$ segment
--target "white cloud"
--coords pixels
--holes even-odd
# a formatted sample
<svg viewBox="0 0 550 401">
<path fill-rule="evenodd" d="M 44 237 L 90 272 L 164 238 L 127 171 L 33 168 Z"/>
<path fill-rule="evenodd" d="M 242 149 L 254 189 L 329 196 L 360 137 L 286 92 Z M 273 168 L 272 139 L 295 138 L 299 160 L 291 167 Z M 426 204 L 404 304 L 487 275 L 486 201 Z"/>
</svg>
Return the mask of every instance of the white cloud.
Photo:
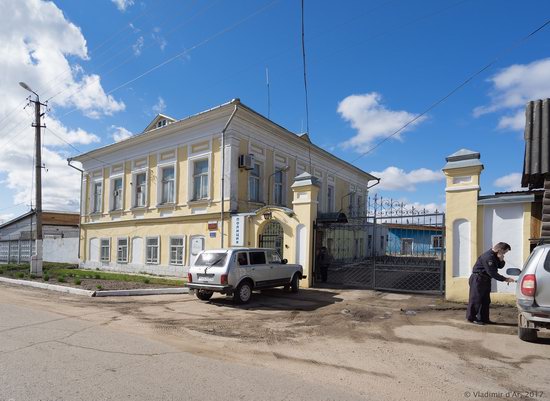
<svg viewBox="0 0 550 401">
<path fill-rule="evenodd" d="M 133 134 L 125 128 L 124 127 L 114 126 L 114 125 L 110 128 L 114 130 L 114 131 L 112 135 L 114 141 L 117 142 L 130 138 Z"/>
<path fill-rule="evenodd" d="M 137 40 L 132 46 L 133 51 L 134 55 L 138 56 L 141 55 L 142 50 L 144 45 L 144 40 L 143 36 L 140 36 Z"/>
<path fill-rule="evenodd" d="M 477 107 L 474 111 L 474 116 L 478 117 L 485 114 L 505 111 L 508 115 L 501 117 L 499 121 L 498 127 L 502 129 L 520 130 L 524 128 L 525 121 L 523 112 L 527 101 L 550 97 L 550 58 L 546 58 L 527 64 L 518 64 L 507 67 L 487 80 L 492 83 L 492 88 L 490 92 L 491 102 L 489 105 Z"/>
<path fill-rule="evenodd" d="M 441 171 L 437 171 L 424 168 L 413 170 L 407 172 L 399 167 L 391 166 L 380 172 L 371 172 L 372 175 L 381 178 L 380 184 L 374 187 L 373 190 L 378 191 L 415 191 L 418 184 L 422 184 L 438 182 L 444 180 L 444 175 Z"/>
<path fill-rule="evenodd" d="M 375 92 L 365 94 L 348 96 L 339 103 L 337 110 L 343 119 L 349 122 L 353 128 L 358 131 L 357 135 L 343 143 L 343 148 L 352 148 L 357 151 L 364 151 L 368 149 L 371 143 L 377 139 L 382 139 L 392 134 L 414 118 L 417 115 L 406 111 L 396 111 L 388 109 L 381 103 L 382 97 L 379 93 Z M 402 133 L 412 128 L 425 120 L 425 117 L 421 117 L 398 134 L 392 138 L 400 139 Z"/>
<path fill-rule="evenodd" d="M 129 7 L 133 5 L 135 1 L 133 0 L 112 0 L 112 1 L 120 11 L 124 12 Z"/>
<path fill-rule="evenodd" d="M 154 41 L 158 44 L 162 52 L 164 50 L 167 45 L 167 42 L 165 38 L 160 34 L 160 30 L 161 30 L 159 27 L 155 27 L 153 30 L 152 37 Z"/>
<path fill-rule="evenodd" d="M 3 177 L 4 198 L 9 195 L 13 197 L 13 203 L 30 203 L 33 166 L 34 130 L 30 125 L 34 117 L 32 107 L 22 111 L 24 98 L 29 94 L 18 85 L 19 80 L 25 82 L 39 94 L 42 101 L 58 93 L 49 103 L 51 110 L 47 112 L 44 121 L 48 127 L 44 133 L 43 161 L 49 171 L 43 171 L 43 207 L 48 208 L 77 210 L 79 201 L 80 173 L 67 166 L 66 157 L 76 152 L 66 144 L 85 145 L 99 142 L 98 136 L 83 129 L 67 127 L 58 117 L 60 109 L 75 109 L 90 117 L 97 118 L 103 115 L 109 115 L 124 109 L 125 105 L 104 92 L 99 75 L 88 74 L 74 60 L 88 60 L 87 43 L 80 29 L 66 19 L 62 12 L 53 2 L 37 0 L 21 0 L 10 4 L 10 12 L 0 14 L 0 84 L 2 90 L 2 101 L 0 105 L 0 149 L 0 172 Z"/>
<path fill-rule="evenodd" d="M 159 114 L 164 112 L 166 108 L 166 104 L 163 98 L 159 96 L 158 99 L 157 103 L 152 107 L 152 109 L 155 114 Z"/>
<path fill-rule="evenodd" d="M 493 185 L 498 188 L 502 188 L 506 191 L 518 191 L 522 190 L 521 183 L 522 173 L 512 173 L 507 175 L 500 177 L 493 182 Z"/>
</svg>

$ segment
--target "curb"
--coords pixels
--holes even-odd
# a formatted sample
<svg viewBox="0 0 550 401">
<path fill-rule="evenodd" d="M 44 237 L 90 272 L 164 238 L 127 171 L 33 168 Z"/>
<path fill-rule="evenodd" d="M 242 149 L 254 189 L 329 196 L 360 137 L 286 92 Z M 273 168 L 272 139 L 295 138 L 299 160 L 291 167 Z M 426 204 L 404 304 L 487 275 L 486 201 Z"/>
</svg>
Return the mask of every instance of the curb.
<svg viewBox="0 0 550 401">
<path fill-rule="evenodd" d="M 35 282 L 24 280 L 12 279 L 8 278 L 0 277 L 0 282 L 4 282 L 10 284 L 26 286 L 60 292 L 78 295 L 93 297 L 97 294 L 95 291 L 73 288 L 71 287 L 58 285 Z"/>
<path fill-rule="evenodd" d="M 153 295 L 176 294 L 189 294 L 189 288 L 161 288 L 157 289 L 151 288 L 153 289 L 143 289 L 121 290 L 107 290 L 95 291 L 95 297 L 121 296 L 132 296 Z"/>
</svg>

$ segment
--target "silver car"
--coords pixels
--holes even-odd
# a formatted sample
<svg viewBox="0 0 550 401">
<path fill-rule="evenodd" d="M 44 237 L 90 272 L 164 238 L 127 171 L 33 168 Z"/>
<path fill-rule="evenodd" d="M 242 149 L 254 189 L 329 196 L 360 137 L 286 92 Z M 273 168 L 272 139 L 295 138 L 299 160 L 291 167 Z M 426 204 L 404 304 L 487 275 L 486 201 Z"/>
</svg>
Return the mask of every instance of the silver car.
<svg viewBox="0 0 550 401">
<path fill-rule="evenodd" d="M 245 303 L 249 301 L 253 290 L 281 286 L 298 293 L 300 280 L 304 278 L 302 266 L 295 264 L 288 264 L 286 260 L 281 258 L 276 250 L 262 248 L 232 248 L 202 251 L 189 269 L 187 286 L 194 291 L 197 297 L 202 300 L 209 300 L 215 292 L 233 296 L 235 303 Z"/>
<path fill-rule="evenodd" d="M 550 329 L 550 244 L 537 246 L 532 252 L 525 264 L 523 270 L 512 268 L 507 269 L 507 274 L 513 276 L 518 276 L 516 292 L 516 296 L 518 311 L 518 335 L 521 340 L 528 341 L 537 341 L 537 333 L 539 329 Z"/>
</svg>

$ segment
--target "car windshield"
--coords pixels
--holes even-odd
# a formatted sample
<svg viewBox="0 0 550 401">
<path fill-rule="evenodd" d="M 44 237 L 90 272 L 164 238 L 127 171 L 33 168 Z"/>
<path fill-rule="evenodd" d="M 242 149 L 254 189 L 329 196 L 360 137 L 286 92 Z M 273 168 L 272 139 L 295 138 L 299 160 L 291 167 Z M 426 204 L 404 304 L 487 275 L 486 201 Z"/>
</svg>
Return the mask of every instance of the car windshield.
<svg viewBox="0 0 550 401">
<path fill-rule="evenodd" d="M 227 253 L 203 253 L 196 259 L 195 264 L 197 266 L 224 266 L 227 258 Z"/>
</svg>

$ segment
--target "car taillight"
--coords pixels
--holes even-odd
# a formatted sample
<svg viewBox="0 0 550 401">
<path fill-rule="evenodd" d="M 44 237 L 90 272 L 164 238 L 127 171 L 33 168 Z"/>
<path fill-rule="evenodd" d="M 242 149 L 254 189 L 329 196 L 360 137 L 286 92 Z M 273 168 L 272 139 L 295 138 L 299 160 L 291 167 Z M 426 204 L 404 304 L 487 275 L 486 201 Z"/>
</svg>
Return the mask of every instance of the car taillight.
<svg viewBox="0 0 550 401">
<path fill-rule="evenodd" d="M 228 282 L 228 276 L 227 274 L 223 274 L 222 276 L 221 274 L 221 280 L 220 282 L 223 286 L 223 284 L 227 284 Z"/>
<path fill-rule="evenodd" d="M 525 296 L 532 297 L 535 295 L 536 289 L 536 276 L 533 274 L 526 274 L 523 278 L 521 282 L 521 293 Z"/>
<path fill-rule="evenodd" d="M 192 281 L 192 274 L 190 273 L 188 273 L 188 283 L 191 283 Z"/>
</svg>

